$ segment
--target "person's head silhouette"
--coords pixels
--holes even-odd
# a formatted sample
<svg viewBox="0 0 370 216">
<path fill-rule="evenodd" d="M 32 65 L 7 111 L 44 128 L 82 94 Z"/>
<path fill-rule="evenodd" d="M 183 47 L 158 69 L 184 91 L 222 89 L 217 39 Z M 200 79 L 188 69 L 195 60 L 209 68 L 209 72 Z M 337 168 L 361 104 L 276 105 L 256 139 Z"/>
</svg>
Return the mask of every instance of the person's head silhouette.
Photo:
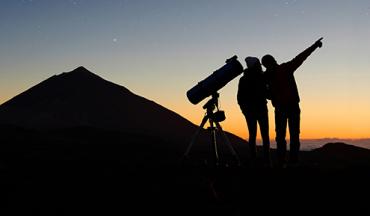
<svg viewBox="0 0 370 216">
<path fill-rule="evenodd" d="M 252 71 L 256 72 L 254 73 L 261 72 L 262 72 L 262 69 L 261 64 L 258 58 L 257 57 L 253 57 L 249 56 L 245 58 L 245 61 L 249 70 Z"/>
<path fill-rule="evenodd" d="M 267 69 L 273 68 L 278 65 L 274 57 L 273 56 L 268 54 L 268 55 L 263 56 L 262 61 L 263 66 Z"/>
</svg>

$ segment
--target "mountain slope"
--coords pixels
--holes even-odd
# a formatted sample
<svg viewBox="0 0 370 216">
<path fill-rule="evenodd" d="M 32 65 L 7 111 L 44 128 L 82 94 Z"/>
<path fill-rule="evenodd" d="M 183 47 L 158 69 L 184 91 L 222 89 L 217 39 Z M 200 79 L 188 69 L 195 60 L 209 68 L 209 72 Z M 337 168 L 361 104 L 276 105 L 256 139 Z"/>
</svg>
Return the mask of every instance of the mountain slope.
<svg viewBox="0 0 370 216">
<path fill-rule="evenodd" d="M 158 137 L 168 142 L 174 143 L 183 147 L 189 142 L 191 137 L 198 127 L 176 113 L 154 102 L 134 94 L 126 88 L 105 80 L 89 71 L 83 67 L 79 67 L 72 71 L 53 76 L 17 96 L 0 106 L 0 124 L 5 125 L 14 125 L 25 128 L 44 130 L 45 129 L 59 129 L 75 127 L 90 127 L 102 129 L 129 132 L 133 132 L 137 134 L 145 134 Z M 209 136 L 203 131 L 200 137 L 200 141 L 209 142 Z M 231 142 L 243 143 L 243 140 L 230 134 Z"/>
</svg>

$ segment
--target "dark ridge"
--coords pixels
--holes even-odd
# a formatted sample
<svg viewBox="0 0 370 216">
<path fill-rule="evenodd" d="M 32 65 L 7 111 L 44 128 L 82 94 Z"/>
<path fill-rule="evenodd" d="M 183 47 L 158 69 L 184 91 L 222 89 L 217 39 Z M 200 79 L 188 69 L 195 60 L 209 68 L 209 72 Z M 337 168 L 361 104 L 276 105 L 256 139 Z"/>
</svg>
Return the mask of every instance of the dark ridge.
<svg viewBox="0 0 370 216">
<path fill-rule="evenodd" d="M 69 72 L 65 72 L 59 75 L 60 77 L 67 78 L 67 77 L 71 79 L 93 79 L 104 80 L 104 79 L 97 75 L 93 73 L 84 67 L 83 66 L 79 66 L 79 67 Z"/>
<path fill-rule="evenodd" d="M 341 154 L 357 154 L 361 153 L 361 154 L 365 153 L 370 154 L 370 150 L 365 148 L 364 148 L 344 143 L 338 142 L 336 143 L 328 143 L 326 144 L 320 148 L 313 150 L 315 152 L 329 153 L 332 152 L 338 155 Z"/>
<path fill-rule="evenodd" d="M 357 169 L 367 167 L 367 170 L 370 166 L 370 150 L 365 148 L 358 147 L 353 145 L 342 143 L 329 143 L 320 148 L 315 149 L 310 152 L 309 159 L 311 163 L 316 163 L 319 167 L 324 168 L 346 168 Z"/>
<path fill-rule="evenodd" d="M 78 67 L 71 72 L 85 72 L 92 73 L 84 67 L 82 66 L 80 66 Z"/>
<path fill-rule="evenodd" d="M 91 91 L 90 95 L 95 93 L 90 90 L 98 90 L 98 88 L 114 88 L 124 92 L 128 94 L 131 93 L 128 89 L 105 80 L 99 76 L 91 72 L 82 66 L 81 66 L 69 72 L 64 72 L 58 75 L 55 75 L 38 84 L 34 86 L 22 93 L 16 96 L 10 100 L 4 103 L 1 107 L 14 106 L 18 107 L 25 106 L 29 106 L 38 102 L 42 99 L 46 100 L 51 98 L 69 94 L 73 94 L 84 91 L 87 93 L 87 91 Z"/>
<path fill-rule="evenodd" d="M 107 130 L 139 133 L 159 137 L 172 143 L 175 148 L 179 148 L 183 150 L 184 146 L 188 144 L 197 127 L 189 121 L 176 113 L 152 101 L 137 95 L 133 93 L 124 87 L 108 81 L 93 73 L 81 66 L 72 71 L 53 76 L 22 93 L 0 106 L 0 125 L 12 125 L 28 129 L 43 130 L 72 128 L 77 127 L 86 127 L 97 128 Z M 210 142 L 208 133 L 202 132 L 198 143 Z M 232 142 L 240 146 L 245 141 L 229 133 Z M 202 148 L 209 148 L 208 144 L 203 144 Z"/>
</svg>

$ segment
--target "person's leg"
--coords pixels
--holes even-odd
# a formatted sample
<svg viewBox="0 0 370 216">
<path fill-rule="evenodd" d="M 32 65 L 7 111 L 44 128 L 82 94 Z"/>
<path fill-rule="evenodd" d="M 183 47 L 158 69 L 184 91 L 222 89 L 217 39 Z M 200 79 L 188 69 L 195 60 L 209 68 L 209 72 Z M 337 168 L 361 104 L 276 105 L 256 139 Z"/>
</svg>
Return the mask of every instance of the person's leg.
<svg viewBox="0 0 370 216">
<path fill-rule="evenodd" d="M 266 165 L 270 165 L 270 146 L 269 129 L 268 114 L 267 105 L 260 114 L 258 122 L 260 127 L 260 129 L 263 145 L 263 158 Z"/>
<path fill-rule="evenodd" d="M 286 161 L 286 157 L 287 145 L 285 137 L 286 137 L 287 115 L 286 117 L 285 109 L 279 108 L 275 108 L 275 124 L 276 138 L 277 150 L 277 154 L 278 166 L 284 166 Z"/>
<path fill-rule="evenodd" d="M 249 135 L 249 141 L 248 139 L 249 145 L 249 150 L 251 159 L 254 160 L 256 159 L 256 144 L 257 126 L 257 121 L 255 117 L 252 113 L 246 113 L 245 111 L 245 115 L 247 123 Z"/>
<path fill-rule="evenodd" d="M 298 103 L 296 106 L 292 107 L 289 111 L 289 117 L 288 124 L 289 122 L 290 141 L 290 148 L 289 163 L 295 164 L 299 162 L 300 141 L 300 109 Z"/>
</svg>

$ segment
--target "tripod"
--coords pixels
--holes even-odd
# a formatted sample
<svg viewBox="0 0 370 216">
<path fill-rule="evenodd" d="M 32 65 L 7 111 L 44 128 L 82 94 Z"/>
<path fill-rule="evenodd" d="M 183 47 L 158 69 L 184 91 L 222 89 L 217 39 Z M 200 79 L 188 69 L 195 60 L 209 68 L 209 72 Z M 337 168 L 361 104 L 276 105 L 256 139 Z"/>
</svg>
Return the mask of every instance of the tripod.
<svg viewBox="0 0 370 216">
<path fill-rule="evenodd" d="M 191 149 L 196 141 L 200 133 L 204 127 L 208 120 L 210 126 L 208 129 L 211 135 L 211 147 L 214 152 L 214 159 L 217 166 L 220 162 L 220 157 L 217 144 L 216 133 L 217 131 L 221 132 L 222 137 L 229 148 L 232 154 L 237 161 L 238 165 L 241 165 L 240 160 L 235 150 L 227 137 L 220 124 L 220 123 L 226 119 L 224 111 L 220 111 L 218 106 L 218 102 L 219 94 L 215 92 L 212 97 L 203 107 L 206 111 L 205 115 L 198 129 L 193 136 L 192 139 L 185 152 L 183 158 L 187 158 L 189 154 Z"/>
</svg>

